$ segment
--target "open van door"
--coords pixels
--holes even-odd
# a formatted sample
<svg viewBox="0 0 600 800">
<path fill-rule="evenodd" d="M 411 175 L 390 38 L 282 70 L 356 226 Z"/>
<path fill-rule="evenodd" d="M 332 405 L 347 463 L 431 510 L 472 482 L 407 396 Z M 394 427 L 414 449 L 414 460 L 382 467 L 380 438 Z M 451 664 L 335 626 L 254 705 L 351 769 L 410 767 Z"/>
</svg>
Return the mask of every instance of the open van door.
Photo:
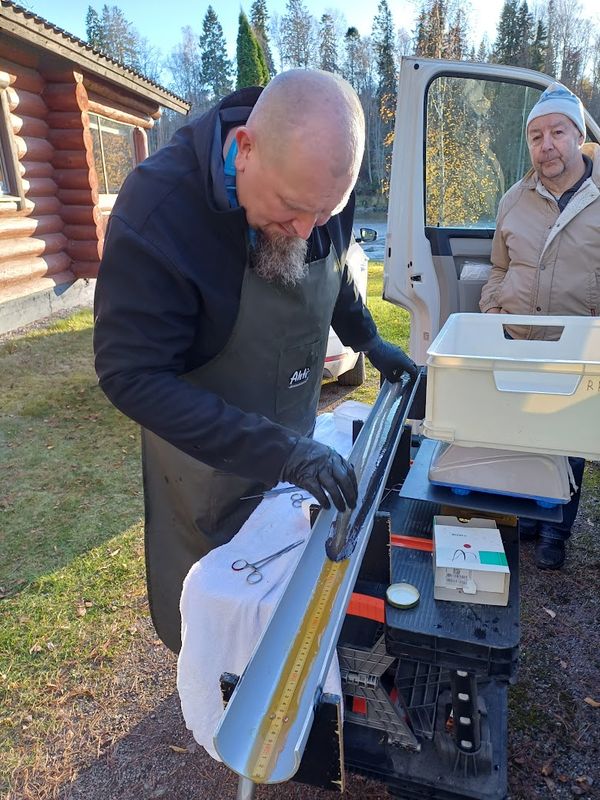
<svg viewBox="0 0 600 800">
<path fill-rule="evenodd" d="M 450 313 L 479 311 L 478 303 L 489 269 L 496 214 L 501 196 L 531 167 L 524 130 L 527 117 L 543 90 L 556 79 L 531 70 L 500 65 L 403 57 L 400 67 L 384 269 L 384 299 L 408 309 L 411 314 L 410 354 L 419 365 L 425 363 L 427 349 Z M 586 113 L 589 139 L 599 141 L 600 129 Z"/>
</svg>

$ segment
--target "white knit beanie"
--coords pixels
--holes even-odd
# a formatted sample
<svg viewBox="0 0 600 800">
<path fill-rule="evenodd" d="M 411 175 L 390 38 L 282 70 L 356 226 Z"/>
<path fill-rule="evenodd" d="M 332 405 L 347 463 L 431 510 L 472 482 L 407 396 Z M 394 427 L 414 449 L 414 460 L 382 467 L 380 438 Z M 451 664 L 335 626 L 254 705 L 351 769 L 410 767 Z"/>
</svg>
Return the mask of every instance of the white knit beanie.
<svg viewBox="0 0 600 800">
<path fill-rule="evenodd" d="M 527 119 L 527 129 L 531 121 L 538 117 L 554 113 L 562 114 L 568 117 L 585 137 L 586 131 L 583 106 L 579 98 L 564 86 L 558 83 L 553 83 L 543 92 L 538 101 L 531 110 Z"/>
</svg>

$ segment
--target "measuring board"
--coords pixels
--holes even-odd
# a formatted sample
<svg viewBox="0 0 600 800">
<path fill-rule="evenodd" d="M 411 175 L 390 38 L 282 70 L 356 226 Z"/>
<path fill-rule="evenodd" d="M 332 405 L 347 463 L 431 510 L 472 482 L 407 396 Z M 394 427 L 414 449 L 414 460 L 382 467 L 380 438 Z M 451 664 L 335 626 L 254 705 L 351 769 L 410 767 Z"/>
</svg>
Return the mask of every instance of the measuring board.
<svg viewBox="0 0 600 800">
<path fill-rule="evenodd" d="M 290 716 L 296 712 L 303 684 L 316 655 L 322 634 L 327 623 L 329 612 L 348 566 L 348 561 L 338 562 L 325 561 L 303 623 L 295 638 L 283 669 L 282 676 L 273 695 L 273 700 L 265 717 L 262 721 L 255 750 L 251 755 L 246 772 L 254 783 L 263 783 L 269 776 L 275 759 L 282 749 L 287 735 Z"/>
<path fill-rule="evenodd" d="M 242 675 L 237 683 L 214 735 L 214 746 L 221 760 L 239 775 L 257 783 L 277 783 L 291 779 L 298 770 L 335 650 L 345 613 L 360 567 L 391 464 L 406 418 L 416 384 L 386 384 L 381 389 L 373 410 L 357 438 L 350 456 L 358 477 L 359 501 L 349 516 L 348 527 L 355 537 L 354 548 L 345 560 L 333 561 L 326 557 L 325 544 L 335 527 L 337 512 L 335 508 L 321 509 L 299 561 Z"/>
</svg>

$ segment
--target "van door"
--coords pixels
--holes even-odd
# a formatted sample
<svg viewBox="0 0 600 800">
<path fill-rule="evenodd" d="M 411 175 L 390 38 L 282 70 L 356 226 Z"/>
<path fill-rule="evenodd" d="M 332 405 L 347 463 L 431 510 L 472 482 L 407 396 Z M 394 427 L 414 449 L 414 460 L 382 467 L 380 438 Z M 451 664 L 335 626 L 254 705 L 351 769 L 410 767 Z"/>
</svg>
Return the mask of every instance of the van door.
<svg viewBox="0 0 600 800">
<path fill-rule="evenodd" d="M 410 354 L 419 365 L 425 363 L 427 349 L 450 313 L 477 311 L 482 286 L 487 278 L 498 203 L 505 191 L 531 168 L 524 130 L 527 116 L 543 90 L 556 79 L 519 67 L 405 57 L 401 61 L 393 152 L 384 271 L 384 298 L 409 310 L 411 314 Z M 598 141 L 598 126 L 586 116 L 591 139 Z"/>
</svg>

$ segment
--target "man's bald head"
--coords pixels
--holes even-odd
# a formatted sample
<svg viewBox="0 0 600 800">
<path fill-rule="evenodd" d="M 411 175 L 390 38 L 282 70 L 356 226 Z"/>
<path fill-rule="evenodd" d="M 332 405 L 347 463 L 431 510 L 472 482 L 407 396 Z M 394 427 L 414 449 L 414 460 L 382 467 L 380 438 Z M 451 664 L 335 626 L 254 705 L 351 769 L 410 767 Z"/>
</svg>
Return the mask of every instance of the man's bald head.
<svg viewBox="0 0 600 800">
<path fill-rule="evenodd" d="M 346 205 L 359 173 L 364 147 L 364 116 L 357 95 L 347 82 L 333 74 L 316 70 L 291 70 L 275 77 L 262 92 L 246 123 L 235 130 L 238 151 L 235 162 L 238 201 L 245 210 L 250 227 L 260 230 L 268 237 L 280 236 L 307 239 L 314 227 L 322 225 Z"/>
<path fill-rule="evenodd" d="M 295 69 L 280 74 L 273 78 L 263 91 L 249 117 L 247 126 L 255 135 L 258 148 L 275 161 L 300 148 L 317 151 L 328 157 L 332 176 L 337 177 L 343 174 L 351 174 L 356 178 L 363 155 L 365 139 L 365 129 L 364 116 L 360 102 L 352 86 L 337 75 L 324 71 Z"/>
</svg>

